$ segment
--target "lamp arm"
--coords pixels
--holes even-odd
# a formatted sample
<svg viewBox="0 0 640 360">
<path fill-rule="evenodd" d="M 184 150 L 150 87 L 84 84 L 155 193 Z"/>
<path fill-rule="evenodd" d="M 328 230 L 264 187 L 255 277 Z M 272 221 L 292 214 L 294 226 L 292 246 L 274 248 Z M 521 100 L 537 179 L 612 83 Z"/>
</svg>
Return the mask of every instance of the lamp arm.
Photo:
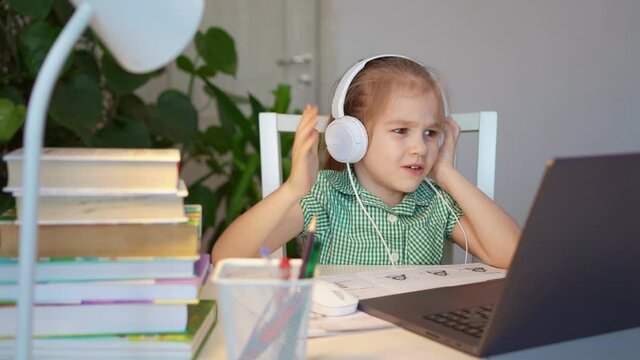
<svg viewBox="0 0 640 360">
<path fill-rule="evenodd" d="M 43 144 L 44 128 L 47 111 L 54 86 L 60 74 L 62 68 L 71 50 L 90 22 L 93 12 L 93 6 L 88 3 L 81 3 L 56 40 L 44 61 L 37 77 L 29 100 L 23 142 L 24 153 L 23 158 L 23 202 L 20 231 L 19 266 L 19 289 L 17 305 L 18 314 L 15 358 L 21 360 L 29 360 L 33 320 L 33 289 L 38 231 L 37 224 L 40 164 L 40 156 Z"/>
</svg>

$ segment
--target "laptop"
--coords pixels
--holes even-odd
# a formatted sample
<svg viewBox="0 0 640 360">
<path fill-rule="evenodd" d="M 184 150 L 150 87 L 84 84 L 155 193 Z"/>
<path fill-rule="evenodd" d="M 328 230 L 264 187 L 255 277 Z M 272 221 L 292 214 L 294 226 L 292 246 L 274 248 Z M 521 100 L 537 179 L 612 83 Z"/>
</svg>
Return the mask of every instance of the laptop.
<svg viewBox="0 0 640 360">
<path fill-rule="evenodd" d="M 522 349 L 640 326 L 640 204 L 640 154 L 602 156 L 558 159 L 550 162 L 523 230 L 519 245 L 506 278 L 479 283 L 434 289 L 361 300 L 359 307 L 363 311 L 421 335 L 476 356 L 494 355 Z"/>
</svg>

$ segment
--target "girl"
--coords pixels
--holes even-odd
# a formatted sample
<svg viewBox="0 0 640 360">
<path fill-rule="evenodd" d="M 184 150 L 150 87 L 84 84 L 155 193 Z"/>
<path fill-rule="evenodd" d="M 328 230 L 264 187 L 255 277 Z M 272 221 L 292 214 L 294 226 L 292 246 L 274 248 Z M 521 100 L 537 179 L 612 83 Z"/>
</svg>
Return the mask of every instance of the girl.
<svg viewBox="0 0 640 360">
<path fill-rule="evenodd" d="M 292 153 L 292 170 L 290 176 L 282 186 L 234 221 L 217 241 L 212 253 L 213 261 L 226 257 L 258 257 L 260 247 L 265 246 L 274 251 L 308 227 L 313 215 L 317 216 L 316 240 L 321 244 L 320 264 L 440 264 L 444 241 L 450 239 L 490 265 L 508 269 L 521 233 L 518 225 L 489 198 L 461 175 L 452 165 L 460 128 L 446 113 L 446 102 L 443 89 L 429 70 L 415 61 L 396 55 L 384 55 L 361 61 L 353 66 L 340 81 L 333 102 L 332 117 L 355 116 L 350 132 L 360 126 L 364 134 L 363 157 L 359 160 L 342 160 L 344 150 L 329 140 L 332 124 L 327 130 L 328 151 L 339 160 L 350 162 L 345 170 L 319 170 L 319 134 L 315 128 L 318 109 L 314 106 L 306 106 L 296 132 Z M 346 167 L 329 158 L 329 168 Z M 437 186 L 432 185 L 427 175 L 436 182 Z"/>
</svg>

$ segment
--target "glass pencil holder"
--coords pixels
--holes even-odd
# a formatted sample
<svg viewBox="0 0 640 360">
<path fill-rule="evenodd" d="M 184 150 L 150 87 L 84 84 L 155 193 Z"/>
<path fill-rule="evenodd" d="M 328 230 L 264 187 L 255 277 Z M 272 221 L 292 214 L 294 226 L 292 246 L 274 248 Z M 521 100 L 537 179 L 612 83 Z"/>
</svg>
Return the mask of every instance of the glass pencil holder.
<svg viewBox="0 0 640 360">
<path fill-rule="evenodd" d="M 229 359 L 303 359 L 305 355 L 313 279 L 298 279 L 301 263 L 301 259 L 291 259 L 289 270 L 280 268 L 278 259 L 225 259 L 218 263 L 212 280 L 215 284 L 218 303 L 224 330 L 226 348 Z"/>
</svg>

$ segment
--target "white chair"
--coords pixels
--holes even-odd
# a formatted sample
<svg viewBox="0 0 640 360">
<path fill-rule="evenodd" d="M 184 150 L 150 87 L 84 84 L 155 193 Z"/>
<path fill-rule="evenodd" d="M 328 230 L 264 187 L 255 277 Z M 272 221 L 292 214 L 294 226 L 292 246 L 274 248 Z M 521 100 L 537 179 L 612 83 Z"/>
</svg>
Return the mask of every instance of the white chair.
<svg viewBox="0 0 640 360">
<path fill-rule="evenodd" d="M 261 159 L 262 193 L 263 198 L 267 196 L 282 184 L 282 160 L 280 141 L 280 132 L 295 132 L 301 116 L 297 115 L 270 113 L 259 113 L 259 124 Z M 492 200 L 494 196 L 495 170 L 497 134 L 497 112 L 482 111 L 470 113 L 452 114 L 453 118 L 460 126 L 463 133 L 478 132 L 478 148 L 476 185 Z M 443 263 L 464 263 L 464 250 L 456 246 L 445 248 Z M 328 120 L 328 116 L 319 116 L 316 128 L 319 132 L 325 132 Z M 275 251 L 274 256 L 284 256 L 284 247 Z"/>
</svg>

